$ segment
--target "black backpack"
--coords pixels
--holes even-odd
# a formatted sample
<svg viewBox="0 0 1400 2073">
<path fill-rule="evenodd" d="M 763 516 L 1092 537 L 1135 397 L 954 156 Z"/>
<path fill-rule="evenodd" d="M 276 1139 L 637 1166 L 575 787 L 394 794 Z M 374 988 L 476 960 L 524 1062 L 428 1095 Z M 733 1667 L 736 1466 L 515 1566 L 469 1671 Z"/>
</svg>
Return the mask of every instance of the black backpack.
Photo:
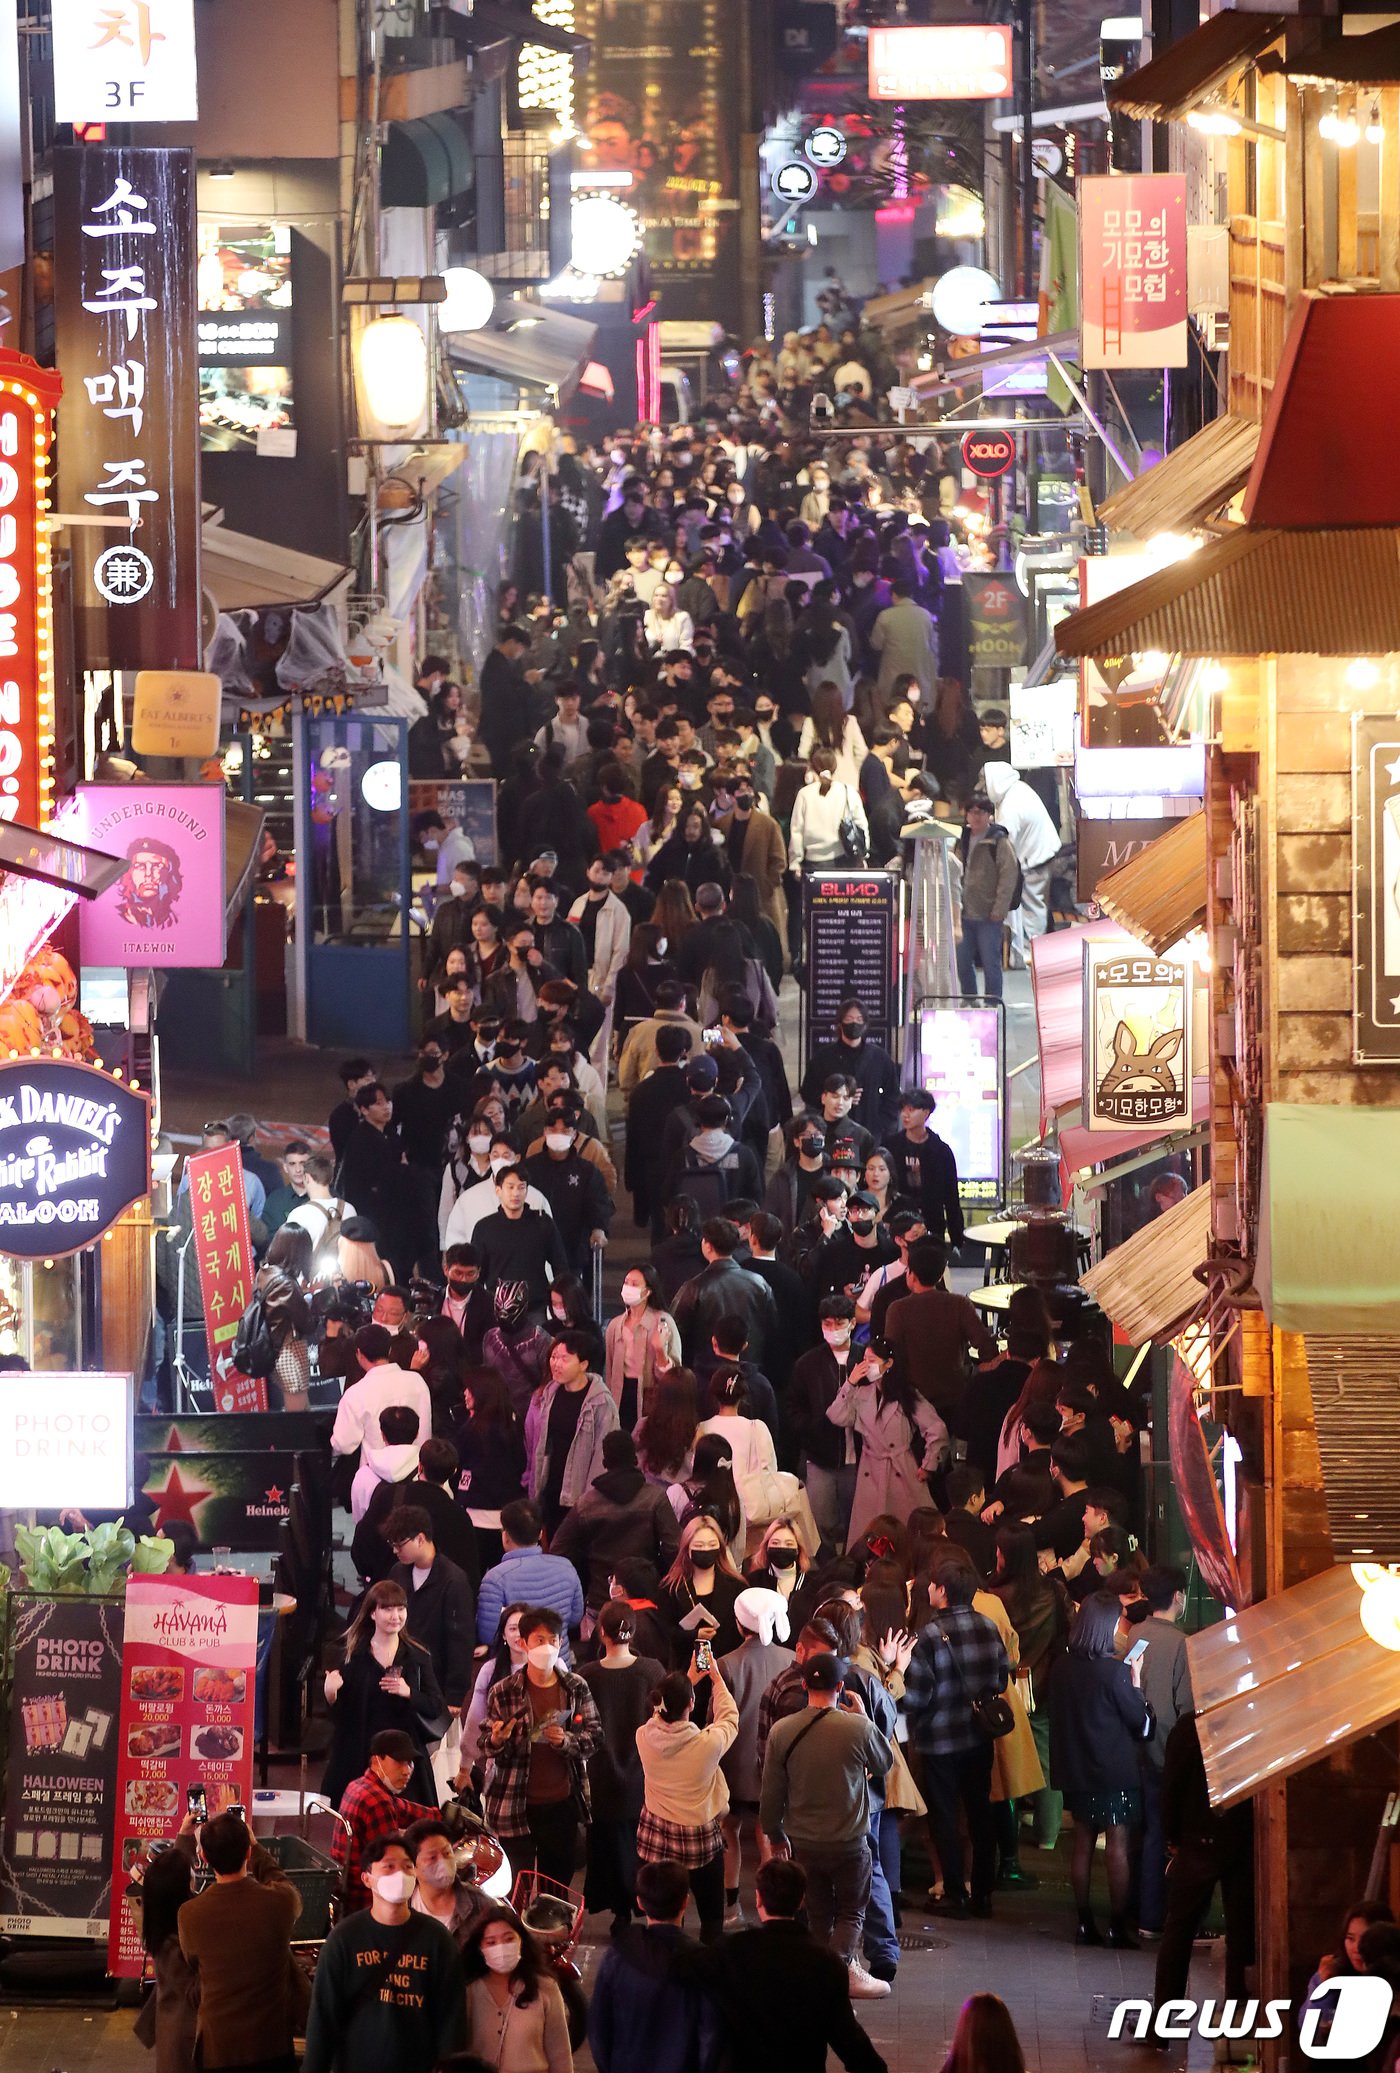
<svg viewBox="0 0 1400 2073">
<path fill-rule="evenodd" d="M 728 1204 L 738 1193 L 737 1174 L 742 1164 L 737 1142 L 715 1162 L 705 1159 L 688 1146 L 681 1168 L 680 1191 L 691 1196 L 697 1203 L 701 1221 L 722 1216 Z"/>
<path fill-rule="evenodd" d="M 264 1297 L 256 1293 L 240 1319 L 231 1355 L 232 1364 L 240 1373 L 256 1378 L 265 1378 L 271 1375 L 276 1365 L 277 1349 L 268 1320 Z"/>
</svg>

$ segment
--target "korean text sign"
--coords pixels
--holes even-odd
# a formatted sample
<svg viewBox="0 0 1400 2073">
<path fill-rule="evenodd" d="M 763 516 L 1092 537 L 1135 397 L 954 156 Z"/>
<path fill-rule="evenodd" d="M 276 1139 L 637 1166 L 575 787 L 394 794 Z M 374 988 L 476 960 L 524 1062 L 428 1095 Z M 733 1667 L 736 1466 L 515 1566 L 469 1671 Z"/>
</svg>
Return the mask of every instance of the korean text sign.
<svg viewBox="0 0 1400 2073">
<path fill-rule="evenodd" d="M 95 900 L 85 903 L 80 918 L 81 957 L 85 966 L 173 968 L 220 966 L 225 954 L 224 790 L 217 782 L 174 785 L 84 785 L 77 792 L 84 844 L 128 861 L 124 877 Z"/>
<path fill-rule="evenodd" d="M 250 1806 L 259 1584 L 252 1575 L 219 1574 L 203 1576 L 131 1576 L 126 1594 L 115 1820 L 116 1843 L 108 1964 L 113 1976 L 137 1976 L 144 1960 L 139 1931 L 121 1900 L 132 1866 L 152 1840 L 174 1836 L 187 1810 L 189 1789 L 202 1786 L 210 1819 L 233 1805 Z"/>
<path fill-rule="evenodd" d="M 1083 944 L 1084 1044 L 1084 1118 L 1089 1131 L 1189 1127 L 1191 1119 L 1192 966 L 1187 961 L 1154 957 L 1147 950 L 1091 939 Z"/>
<path fill-rule="evenodd" d="M 57 375 L 18 353 L 0 350 L 0 819 L 35 827 L 46 824 L 53 806 L 54 691 L 50 552 L 44 515 L 48 507 L 47 482 L 52 452 L 52 412 L 63 387 Z"/>
<path fill-rule="evenodd" d="M 54 152 L 56 349 L 67 383 L 60 421 L 59 499 L 63 509 L 121 521 L 117 526 L 75 528 L 72 538 L 78 660 L 83 669 L 201 668 L 200 494 L 193 171 L 190 151 L 87 146 Z"/>
<path fill-rule="evenodd" d="M 148 1194 L 150 1185 L 150 1097 L 94 1066 L 37 1056 L 0 1062 L 0 1251 L 20 1259 L 65 1257 L 100 1238 L 130 1204 Z"/>
<path fill-rule="evenodd" d="M 205 1319 L 215 1410 L 267 1410 L 265 1382 L 244 1376 L 232 1366 L 231 1354 L 240 1318 L 252 1299 L 254 1270 L 240 1147 L 236 1144 L 191 1156 L 188 1162 L 194 1243 Z"/>
<path fill-rule="evenodd" d="M 121 1665 L 121 1606 L 113 1600 L 83 1597 L 40 1597 L 18 1592 L 11 1596 L 12 1661 L 3 1845 L 0 1855 L 0 1930 L 7 1934 L 104 1941 L 107 1936 L 112 1884 Z"/>
<path fill-rule="evenodd" d="M 1183 173 L 1097 175 L 1079 180 L 1082 301 L 1082 364 L 1089 369 L 1184 367 L 1188 361 L 1186 183 Z"/>
<path fill-rule="evenodd" d="M 194 0 L 51 0 L 56 119 L 67 123 L 194 121 L 198 116 Z"/>
</svg>

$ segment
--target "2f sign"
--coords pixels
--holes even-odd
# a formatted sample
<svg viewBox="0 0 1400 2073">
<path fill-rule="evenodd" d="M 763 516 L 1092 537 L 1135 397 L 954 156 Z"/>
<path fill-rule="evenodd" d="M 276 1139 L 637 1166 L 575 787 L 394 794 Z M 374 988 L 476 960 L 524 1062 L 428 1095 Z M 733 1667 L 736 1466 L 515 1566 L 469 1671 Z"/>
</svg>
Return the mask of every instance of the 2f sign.
<svg viewBox="0 0 1400 2073">
<path fill-rule="evenodd" d="M 198 113 L 193 0 L 52 0 L 56 119 L 75 124 L 126 119 L 145 123 L 193 121 Z"/>
</svg>

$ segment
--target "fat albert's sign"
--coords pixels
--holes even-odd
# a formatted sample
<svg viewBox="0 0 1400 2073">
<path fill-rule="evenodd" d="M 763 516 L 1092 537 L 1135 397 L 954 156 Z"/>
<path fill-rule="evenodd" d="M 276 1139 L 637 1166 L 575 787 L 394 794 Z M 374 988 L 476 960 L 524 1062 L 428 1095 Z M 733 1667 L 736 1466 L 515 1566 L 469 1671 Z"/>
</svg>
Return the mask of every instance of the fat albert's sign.
<svg viewBox="0 0 1400 2073">
<path fill-rule="evenodd" d="M 148 1194 L 150 1183 L 150 1106 L 148 1097 L 93 1066 L 29 1058 L 0 1064 L 0 1252 L 13 1256 L 46 1259 L 71 1254 L 99 1238 L 132 1202 Z"/>
</svg>

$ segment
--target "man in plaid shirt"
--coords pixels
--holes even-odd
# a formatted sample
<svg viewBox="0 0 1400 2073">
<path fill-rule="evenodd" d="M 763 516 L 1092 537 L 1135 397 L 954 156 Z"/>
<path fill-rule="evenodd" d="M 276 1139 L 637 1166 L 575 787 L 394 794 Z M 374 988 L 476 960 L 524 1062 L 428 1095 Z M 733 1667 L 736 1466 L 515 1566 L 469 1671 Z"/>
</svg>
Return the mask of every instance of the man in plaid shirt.
<svg viewBox="0 0 1400 2073">
<path fill-rule="evenodd" d="M 1007 1656 L 994 1623 L 971 1607 L 978 1579 L 966 1555 L 951 1551 L 934 1562 L 927 1593 L 934 1617 L 919 1637 L 905 1679 L 905 1711 L 911 1738 L 922 1757 L 929 1825 L 943 1876 L 944 1895 L 933 1911 L 957 1917 L 990 1915 L 996 1864 L 995 1828 L 990 1799 L 994 1749 L 973 1716 L 971 1701 L 1003 1692 L 1011 1672 Z M 971 1898 L 967 1891 L 958 1821 L 959 1801 L 965 1811 L 972 1848 Z"/>
<path fill-rule="evenodd" d="M 575 1867 L 578 1824 L 591 1816 L 586 1761 L 602 1741 L 602 1725 L 587 1682 L 559 1666 L 564 1623 L 553 1609 L 538 1607 L 520 1613 L 518 1624 L 526 1665 L 490 1687 L 478 1751 L 489 1762 L 484 1804 L 487 1821 L 507 1851 L 514 1870 L 533 1869 L 562 1885 L 569 1885 Z"/>
<path fill-rule="evenodd" d="M 338 1809 L 350 1832 L 338 1825 L 332 1844 L 332 1855 L 343 1875 L 345 1913 L 368 1904 L 371 1897 L 360 1875 L 362 1854 L 370 1843 L 401 1834 L 414 1822 L 437 1812 L 402 1796 L 415 1768 L 418 1752 L 410 1736 L 401 1729 L 386 1729 L 371 1738 L 369 1767 L 346 1787 Z"/>
</svg>

